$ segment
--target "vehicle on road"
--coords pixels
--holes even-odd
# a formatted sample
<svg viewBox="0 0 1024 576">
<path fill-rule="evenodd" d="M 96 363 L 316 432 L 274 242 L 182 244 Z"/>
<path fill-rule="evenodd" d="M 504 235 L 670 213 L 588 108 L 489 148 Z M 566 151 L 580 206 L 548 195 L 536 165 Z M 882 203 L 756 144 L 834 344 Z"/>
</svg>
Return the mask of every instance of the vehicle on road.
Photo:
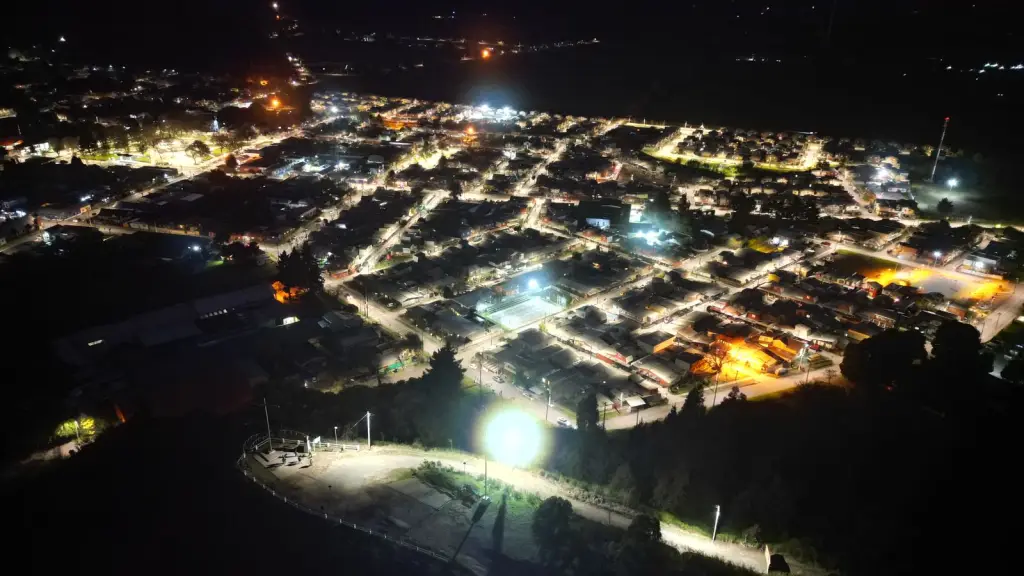
<svg viewBox="0 0 1024 576">
<path fill-rule="evenodd" d="M 565 417 L 559 417 L 556 421 L 557 425 L 564 428 L 573 428 L 571 422 Z"/>
</svg>

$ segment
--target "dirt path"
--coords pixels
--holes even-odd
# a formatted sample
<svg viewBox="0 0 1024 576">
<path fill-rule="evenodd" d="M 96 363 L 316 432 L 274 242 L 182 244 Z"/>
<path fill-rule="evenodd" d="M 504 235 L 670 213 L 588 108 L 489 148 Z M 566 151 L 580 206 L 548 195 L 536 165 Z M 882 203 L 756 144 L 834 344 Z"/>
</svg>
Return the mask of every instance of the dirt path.
<svg viewBox="0 0 1024 576">
<path fill-rule="evenodd" d="M 337 474 L 344 474 L 352 484 L 364 485 L 376 478 L 383 478 L 395 470 L 418 467 L 424 461 L 438 461 L 457 470 L 475 474 L 484 474 L 484 463 L 482 459 L 472 456 L 463 457 L 452 453 L 428 453 L 402 449 L 385 448 L 342 455 L 326 454 L 317 456 L 317 468 L 322 471 L 331 470 L 332 481 L 340 485 L 349 484 Z M 633 519 L 629 516 L 571 498 L 563 487 L 532 472 L 512 468 L 505 465 L 488 461 L 487 466 L 488 478 L 497 478 L 523 491 L 535 493 L 542 498 L 560 496 L 570 501 L 575 513 L 589 520 L 625 529 Z M 765 569 L 763 552 L 729 543 L 712 542 L 705 536 L 684 531 L 674 526 L 663 523 L 661 527 L 663 540 L 681 551 L 694 551 L 761 572 Z M 799 569 L 796 573 L 810 573 Z"/>
</svg>

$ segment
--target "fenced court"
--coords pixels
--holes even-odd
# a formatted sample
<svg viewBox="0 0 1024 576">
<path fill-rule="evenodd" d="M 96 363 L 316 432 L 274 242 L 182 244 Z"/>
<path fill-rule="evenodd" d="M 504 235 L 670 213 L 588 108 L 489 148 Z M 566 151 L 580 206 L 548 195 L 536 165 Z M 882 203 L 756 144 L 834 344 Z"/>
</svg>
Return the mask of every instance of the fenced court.
<svg viewBox="0 0 1024 576">
<path fill-rule="evenodd" d="M 563 307 L 536 296 L 530 296 L 506 306 L 498 304 L 482 314 L 486 318 L 508 330 L 514 330 L 540 320 L 545 317 L 561 311 Z"/>
</svg>

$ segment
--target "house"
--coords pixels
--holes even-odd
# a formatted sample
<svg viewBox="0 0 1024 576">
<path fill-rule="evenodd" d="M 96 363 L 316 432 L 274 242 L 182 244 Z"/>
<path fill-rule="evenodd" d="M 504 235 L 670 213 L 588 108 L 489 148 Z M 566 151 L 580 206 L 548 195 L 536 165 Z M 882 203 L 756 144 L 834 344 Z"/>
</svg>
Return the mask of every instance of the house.
<svg viewBox="0 0 1024 576">
<path fill-rule="evenodd" d="M 517 340 L 525 351 L 533 352 L 537 352 L 549 346 L 554 342 L 553 338 L 535 328 L 531 328 L 520 333 Z"/>
<path fill-rule="evenodd" d="M 637 344 L 643 351 L 649 354 L 655 354 L 673 345 L 675 341 L 675 335 L 662 331 L 656 331 L 645 334 L 637 338 Z"/>
</svg>

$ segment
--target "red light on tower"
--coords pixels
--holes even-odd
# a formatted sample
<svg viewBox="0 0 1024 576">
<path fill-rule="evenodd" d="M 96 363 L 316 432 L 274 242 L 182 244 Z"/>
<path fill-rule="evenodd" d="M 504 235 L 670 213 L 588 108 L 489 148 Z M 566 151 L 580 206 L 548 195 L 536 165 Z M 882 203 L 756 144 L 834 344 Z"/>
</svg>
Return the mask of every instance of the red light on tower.
<svg viewBox="0 0 1024 576">
<path fill-rule="evenodd" d="M 950 118 L 951 117 L 946 116 L 948 117 L 945 117 L 945 122 L 949 122 Z"/>
</svg>

